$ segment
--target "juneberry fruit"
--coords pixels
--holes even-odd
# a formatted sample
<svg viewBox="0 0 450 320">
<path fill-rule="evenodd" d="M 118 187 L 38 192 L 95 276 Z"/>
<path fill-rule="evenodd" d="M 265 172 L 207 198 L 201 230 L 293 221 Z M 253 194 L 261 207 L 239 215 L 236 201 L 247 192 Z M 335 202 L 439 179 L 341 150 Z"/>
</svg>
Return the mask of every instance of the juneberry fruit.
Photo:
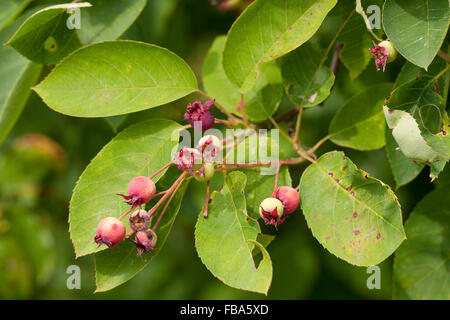
<svg viewBox="0 0 450 320">
<path fill-rule="evenodd" d="M 131 241 L 136 245 L 138 252 L 138 256 L 142 256 L 142 253 L 147 253 L 155 250 L 155 246 L 157 241 L 157 237 L 155 233 L 152 229 L 148 229 L 145 231 L 140 231 L 136 233 L 135 238 L 135 239 Z"/>
<path fill-rule="evenodd" d="M 187 106 L 187 110 L 184 116 L 185 119 L 188 120 L 192 127 L 196 129 L 204 131 L 209 129 L 213 126 L 215 121 L 214 116 L 210 113 L 209 109 L 214 105 L 215 100 L 208 100 L 203 105 L 200 101 L 196 101 Z"/>
<path fill-rule="evenodd" d="M 196 148 L 202 153 L 202 158 L 204 162 L 214 162 L 218 160 L 219 160 L 219 156 L 222 146 L 222 144 L 218 137 L 217 137 L 213 135 L 206 135 L 200 139 Z"/>
<path fill-rule="evenodd" d="M 394 61 L 397 55 L 397 52 L 395 48 L 390 41 L 386 40 L 381 42 L 377 45 L 373 40 L 374 48 L 370 48 L 370 53 L 375 57 L 375 61 L 376 67 L 378 72 L 380 69 L 379 65 L 381 64 L 383 67 L 383 73 L 385 70 L 386 64 L 391 62 Z"/>
<path fill-rule="evenodd" d="M 141 209 L 132 214 L 129 219 L 130 226 L 132 230 L 137 231 L 145 231 L 147 228 L 147 226 L 151 219 L 151 215 L 145 210 Z"/>
<path fill-rule="evenodd" d="M 109 248 L 113 247 L 124 239 L 126 231 L 124 224 L 118 219 L 114 217 L 108 217 L 103 219 L 102 219 L 98 225 L 97 229 L 97 233 L 94 240 L 99 246 L 105 243 Z"/>
<path fill-rule="evenodd" d="M 202 161 L 202 155 L 197 149 L 184 147 L 179 152 L 175 153 L 174 158 L 174 162 L 178 165 L 178 169 L 185 170 L 197 170 L 200 168 Z"/>
<path fill-rule="evenodd" d="M 282 186 L 277 189 L 275 196 L 278 199 L 282 202 L 284 210 L 284 214 L 287 215 L 295 211 L 299 205 L 300 200 L 298 192 L 293 188 L 288 186 Z"/>
<path fill-rule="evenodd" d="M 126 202 L 134 207 L 139 206 L 146 203 L 151 200 L 155 193 L 156 189 L 154 182 L 150 178 L 143 176 L 137 176 L 131 180 L 128 186 L 128 195 L 118 194 L 126 200 L 130 201 Z"/>
<path fill-rule="evenodd" d="M 281 201 L 275 198 L 265 198 L 261 203 L 259 209 L 260 216 L 263 218 L 266 224 L 271 224 L 276 227 L 284 221 L 283 215 L 284 211 L 283 205 Z"/>
<path fill-rule="evenodd" d="M 213 163 L 205 163 L 200 169 L 195 172 L 194 177 L 197 181 L 204 182 L 211 180 L 211 179 L 214 175 L 215 172 L 214 165 Z"/>
</svg>

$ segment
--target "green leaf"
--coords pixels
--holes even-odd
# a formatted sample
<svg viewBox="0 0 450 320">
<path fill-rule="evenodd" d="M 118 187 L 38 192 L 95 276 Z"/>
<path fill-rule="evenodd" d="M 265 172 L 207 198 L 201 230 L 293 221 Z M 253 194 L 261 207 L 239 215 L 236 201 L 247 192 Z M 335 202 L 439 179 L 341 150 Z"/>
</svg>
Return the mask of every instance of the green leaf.
<svg viewBox="0 0 450 320">
<path fill-rule="evenodd" d="M 249 6 L 235 22 L 229 32 L 223 54 L 223 63 L 224 69 L 229 79 L 240 88 L 243 93 L 251 89 L 255 84 L 258 74 L 258 69 L 261 64 L 271 61 L 295 49 L 310 39 L 318 29 L 328 13 L 336 4 L 337 0 L 286 0 L 282 1 L 276 0 L 257 0 Z"/>
<path fill-rule="evenodd" d="M 245 193 L 247 204 L 247 210 L 249 216 L 255 219 L 259 219 L 259 208 L 260 204 L 263 200 L 271 195 L 274 189 L 275 179 L 275 175 L 262 175 L 259 169 L 249 169 L 245 170 L 240 170 L 245 173 L 247 177 L 247 181 L 245 189 Z M 285 166 L 280 169 L 280 172 L 278 184 L 280 186 L 292 186 L 292 183 L 288 168 Z"/>
<path fill-rule="evenodd" d="M 66 21 L 69 16 L 67 10 L 73 8 L 78 8 L 89 7 L 90 3 L 77 3 L 58 5 L 43 9 L 35 13 L 26 20 L 7 43 L 21 54 L 36 63 L 48 65 L 54 64 L 58 62 L 69 53 L 78 48 L 81 44 L 76 34 L 75 29 L 71 30 L 66 26 Z"/>
<path fill-rule="evenodd" d="M 246 109 L 247 115 L 250 121 L 255 122 L 261 122 L 265 121 L 275 113 L 281 101 L 283 94 L 283 89 L 281 83 L 274 84 L 269 84 L 262 88 L 250 102 L 246 104 Z"/>
<path fill-rule="evenodd" d="M 172 200 L 158 226 L 156 232 L 158 240 L 154 251 L 148 253 L 144 253 L 141 258 L 137 254 L 137 250 L 135 245 L 129 241 L 124 241 L 112 249 L 102 251 L 95 254 L 96 288 L 96 292 L 102 292 L 110 290 L 131 279 L 138 273 L 159 253 L 167 238 L 180 208 L 182 199 L 189 183 L 185 181 Z M 168 182 L 165 175 L 162 183 L 157 186 L 165 190 L 171 186 Z M 175 172 L 180 173 L 177 169 Z M 173 183 L 173 179 L 169 182 Z"/>
<path fill-rule="evenodd" d="M 31 1 L 32 0 L 3 0 L 1 1 L 0 2 L 0 31 L 4 29 L 9 23 L 13 21 L 16 17 Z"/>
<path fill-rule="evenodd" d="M 392 190 L 380 180 L 373 178 L 363 171 L 357 168 L 355 164 L 345 156 L 343 152 L 333 151 L 321 156 L 316 163 L 311 164 L 304 172 L 300 181 L 300 191 L 301 205 L 309 227 L 317 240 L 330 252 L 340 258 L 354 265 L 363 266 L 377 265 L 391 255 L 405 238 L 402 222 L 402 218 L 400 206 L 396 197 Z"/>
<path fill-rule="evenodd" d="M 218 36 L 214 41 L 205 59 L 203 67 L 203 81 L 206 92 L 215 99 L 230 112 L 241 113 L 241 95 L 238 87 L 229 81 L 222 66 L 222 54 L 225 44 L 226 36 Z M 277 109 L 281 100 L 283 92 L 281 86 L 281 76 L 279 68 L 275 62 L 262 65 L 260 69 L 260 75 L 254 88 L 248 92 L 243 97 L 247 114 L 250 120 L 256 122 L 261 122 L 267 120 Z"/>
<path fill-rule="evenodd" d="M 448 0 L 387 0 L 384 5 L 383 12 L 383 23 L 386 34 L 393 43 L 401 55 L 411 62 L 425 69 L 430 65 L 442 44 L 448 29 L 449 23 L 449 4 Z"/>
<path fill-rule="evenodd" d="M 398 188 L 409 183 L 417 177 L 424 167 L 424 165 L 421 165 L 406 157 L 400 149 L 391 132 L 389 129 L 386 129 L 385 135 L 386 141 L 386 149 L 387 157 L 389 161 L 392 171 L 394 179 L 396 183 L 396 188 Z"/>
<path fill-rule="evenodd" d="M 74 190 L 70 204 L 70 212 L 69 216 L 71 237 L 77 258 L 98 251 L 97 246 L 93 241 L 98 223 L 102 219 L 109 216 L 118 217 L 129 209 L 129 205 L 124 202 L 117 194 L 126 192 L 129 181 L 135 176 L 144 175 L 148 176 L 172 160 L 171 153 L 173 149 L 178 143 L 178 135 L 177 130 L 181 127 L 177 123 L 167 120 L 152 120 L 142 122 L 132 126 L 121 132 L 104 147 L 91 162 L 81 176 Z M 158 181 L 159 175 L 152 180 Z"/>
<path fill-rule="evenodd" d="M 381 148 L 385 145 L 385 139 L 384 135 L 385 127 L 385 121 L 382 106 L 392 87 L 392 83 L 384 83 L 368 87 L 361 92 L 354 96 L 343 106 L 338 110 L 330 124 L 329 133 L 332 141 L 338 145 L 353 148 L 359 150 L 373 150 Z"/>
<path fill-rule="evenodd" d="M 445 85 L 441 78 L 448 68 L 440 70 L 439 65 L 433 63 L 430 68 L 430 72 L 418 74 L 413 68 L 403 69 L 397 80 L 398 87 L 393 91 L 384 108 L 385 116 L 388 126 L 392 131 L 393 136 L 405 156 L 422 164 L 428 164 L 432 169 L 431 174 L 432 180 L 439 175 L 450 156 L 450 138 L 445 129 L 450 123 L 446 112 L 444 103 L 439 88 L 443 89 Z M 412 78 L 415 72 L 416 76 Z"/>
<path fill-rule="evenodd" d="M 285 56 L 281 61 L 281 69 L 284 87 L 288 96 L 293 103 L 305 107 L 309 107 L 317 105 L 324 101 L 330 94 L 335 78 L 334 74 L 328 68 L 323 65 L 326 59 L 323 53 L 312 44 L 306 43 L 294 51 Z"/>
<path fill-rule="evenodd" d="M 226 109 L 231 112 L 237 112 L 236 108 L 241 99 L 239 88 L 228 79 L 223 69 L 222 60 L 222 54 L 225 44 L 226 36 L 217 36 L 215 39 L 208 52 L 203 64 L 202 74 L 202 78 L 205 90 L 209 95 L 213 97 Z"/>
<path fill-rule="evenodd" d="M 37 82 L 42 69 L 42 66 L 29 62 L 24 58 L 12 49 L 6 46 L 0 46 L 0 77 L 2 80 L 0 84 L 0 144 L 2 143 L 14 125 L 17 119 L 21 113 L 31 92 L 30 88 Z M 0 43 L 4 43 L 10 36 L 11 32 L 15 25 L 12 26 L 0 32 Z"/>
<path fill-rule="evenodd" d="M 81 27 L 77 32 L 82 43 L 86 44 L 108 40 L 114 40 L 121 36 L 130 26 L 136 19 L 145 7 L 147 0 L 136 0 L 132 1 L 126 0 L 117 0 L 113 1 L 107 0 L 90 0 L 92 7 L 83 11 L 81 15 Z"/>
<path fill-rule="evenodd" d="M 229 286 L 244 290 L 267 294 L 272 278 L 272 265 L 269 255 L 263 246 L 256 241 L 260 228 L 257 221 L 247 216 L 245 193 L 246 176 L 241 172 L 232 172 L 227 175 L 226 182 L 220 192 L 215 191 L 212 195 L 212 200 L 208 208 L 208 216 L 206 220 L 201 213 L 196 224 L 195 237 L 195 243 L 198 254 L 203 263 L 214 276 Z M 259 266 L 255 266 L 251 249 L 257 245 L 263 256 Z"/>
<path fill-rule="evenodd" d="M 63 114 L 82 117 L 103 117 L 130 113 L 154 107 L 171 102 L 197 90 L 197 82 L 195 76 L 189 66 L 178 56 L 164 48 L 139 42 L 138 41 L 110 41 L 98 43 L 84 47 L 76 51 L 55 67 L 46 79 L 38 85 L 35 89 L 49 107 Z"/>
<path fill-rule="evenodd" d="M 342 62 L 349 71 L 350 79 L 355 79 L 364 71 L 371 59 L 371 55 L 369 49 L 373 45 L 371 36 L 367 30 L 363 18 L 359 15 L 352 11 L 348 17 L 347 23 L 336 41 L 345 44 L 340 51 L 340 58 Z"/>
<path fill-rule="evenodd" d="M 447 186 L 431 192 L 422 199 L 406 221 L 405 228 L 408 239 L 403 243 L 395 254 L 394 267 L 394 299 L 431 300 L 437 299 L 450 300 L 448 281 L 450 270 L 450 245 L 449 236 L 450 214 L 450 190 Z"/>
<path fill-rule="evenodd" d="M 421 163 L 432 163 L 443 159 L 442 155 L 433 150 L 427 143 L 425 139 L 422 137 L 420 128 L 416 120 L 407 112 L 400 110 L 391 110 L 385 106 L 384 108 L 386 120 L 389 127 L 392 131 L 392 135 L 399 146 L 404 155 L 410 159 L 416 160 Z"/>
</svg>

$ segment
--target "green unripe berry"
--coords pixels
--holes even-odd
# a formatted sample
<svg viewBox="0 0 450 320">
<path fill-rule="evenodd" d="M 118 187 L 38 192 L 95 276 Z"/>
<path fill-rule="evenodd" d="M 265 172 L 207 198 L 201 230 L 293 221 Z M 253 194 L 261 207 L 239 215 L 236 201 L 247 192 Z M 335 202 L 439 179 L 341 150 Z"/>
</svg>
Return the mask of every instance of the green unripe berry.
<svg viewBox="0 0 450 320">
<path fill-rule="evenodd" d="M 386 49 L 387 53 L 387 62 L 389 63 L 395 60 L 397 56 L 397 51 L 391 42 L 387 40 L 381 41 L 378 45 Z"/>
<path fill-rule="evenodd" d="M 280 218 L 282 217 L 284 212 L 284 208 L 282 202 L 279 200 L 275 198 L 265 198 L 261 203 L 259 209 L 260 216 L 265 219 L 267 219 L 269 215 L 273 218 Z"/>
<path fill-rule="evenodd" d="M 194 176 L 195 179 L 200 182 L 206 182 L 210 180 L 211 180 L 214 175 L 215 171 L 214 164 L 212 163 L 205 163 L 203 167 L 203 169 L 198 170 Z"/>
</svg>

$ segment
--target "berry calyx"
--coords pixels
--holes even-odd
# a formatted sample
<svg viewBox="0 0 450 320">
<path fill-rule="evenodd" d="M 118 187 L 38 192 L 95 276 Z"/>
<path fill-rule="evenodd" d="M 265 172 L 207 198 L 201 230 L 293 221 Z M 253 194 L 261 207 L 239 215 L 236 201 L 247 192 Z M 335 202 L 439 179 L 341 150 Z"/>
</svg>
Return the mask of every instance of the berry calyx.
<svg viewBox="0 0 450 320">
<path fill-rule="evenodd" d="M 200 168 L 202 161 L 202 156 L 200 152 L 196 149 L 192 148 L 183 147 L 179 152 L 175 153 L 174 157 L 174 161 L 177 165 L 179 170 L 197 170 Z"/>
<path fill-rule="evenodd" d="M 211 180 L 214 175 L 215 171 L 214 164 L 212 163 L 205 163 L 200 169 L 196 171 L 194 175 L 193 175 L 196 180 L 200 182 L 205 182 Z"/>
<path fill-rule="evenodd" d="M 260 216 L 263 218 L 266 224 L 271 224 L 276 227 L 284 221 L 283 215 L 284 211 L 283 205 L 281 201 L 275 198 L 265 198 L 261 203 L 259 209 Z"/>
<path fill-rule="evenodd" d="M 147 228 L 148 223 L 151 221 L 151 216 L 146 210 L 140 209 L 132 214 L 129 219 L 130 226 L 132 230 L 137 231 L 145 231 Z"/>
<path fill-rule="evenodd" d="M 370 53 L 375 57 L 375 61 L 376 67 L 378 72 L 380 69 L 379 65 L 381 64 L 383 67 L 383 73 L 385 70 L 386 64 L 391 62 L 394 61 L 397 55 L 397 51 L 390 41 L 386 40 L 381 42 L 377 45 L 373 40 L 374 48 L 370 48 Z"/>
<path fill-rule="evenodd" d="M 134 207 L 139 206 L 146 203 L 151 200 L 155 193 L 156 189 L 154 182 L 150 178 L 143 176 L 137 176 L 131 180 L 128 186 L 128 195 L 118 194 L 126 200 L 130 201 L 126 202 Z"/>
<path fill-rule="evenodd" d="M 146 231 L 140 231 L 136 233 L 135 238 L 135 239 L 131 241 L 136 245 L 138 252 L 138 256 L 142 256 L 143 253 L 147 253 L 155 250 L 155 246 L 157 241 L 157 237 L 155 232 L 151 229 L 147 229 Z"/>
<path fill-rule="evenodd" d="M 209 109 L 214 105 L 215 100 L 208 100 L 203 105 L 200 101 L 196 101 L 187 106 L 187 111 L 184 116 L 185 119 L 188 120 L 192 127 L 196 129 L 204 131 L 209 129 L 213 126 L 215 121 L 214 116 L 210 113 Z"/>
<path fill-rule="evenodd" d="M 196 148 L 197 149 L 202 153 L 202 158 L 204 162 L 214 162 L 218 160 L 219 160 L 219 155 L 222 148 L 222 144 L 218 137 L 217 137 L 213 135 L 206 135 L 200 139 Z"/>
<path fill-rule="evenodd" d="M 101 220 L 98 225 L 97 229 L 97 233 L 94 239 L 95 243 L 96 243 L 100 246 L 103 244 L 107 245 L 109 248 L 113 247 L 124 239 L 126 231 L 124 224 L 118 219 L 114 217 L 108 217 Z"/>
<path fill-rule="evenodd" d="M 294 188 L 287 186 L 284 186 L 280 187 L 276 190 L 275 197 L 281 201 L 283 205 L 284 210 L 284 214 L 287 215 L 295 211 L 299 205 L 300 201 L 300 198 L 298 193 Z"/>
</svg>

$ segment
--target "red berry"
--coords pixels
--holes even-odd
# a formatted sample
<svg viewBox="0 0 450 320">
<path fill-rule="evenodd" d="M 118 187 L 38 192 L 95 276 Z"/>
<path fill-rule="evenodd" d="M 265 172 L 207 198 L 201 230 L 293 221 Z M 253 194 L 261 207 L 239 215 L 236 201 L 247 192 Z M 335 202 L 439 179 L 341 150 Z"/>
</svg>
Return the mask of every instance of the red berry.
<svg viewBox="0 0 450 320">
<path fill-rule="evenodd" d="M 94 239 L 95 242 L 100 245 L 105 244 L 109 247 L 113 247 L 124 239 L 126 231 L 124 224 L 118 219 L 114 217 L 109 217 L 102 219 L 98 225 L 97 229 L 97 233 Z"/>
<path fill-rule="evenodd" d="M 148 202 L 152 198 L 156 191 L 155 183 L 149 178 L 144 176 L 137 176 L 131 180 L 128 186 L 128 195 L 118 194 L 128 201 L 129 199 L 128 204 L 135 206 L 139 206 Z"/>
<path fill-rule="evenodd" d="M 157 242 L 157 237 L 155 233 L 152 229 L 148 229 L 145 231 L 140 231 L 136 233 L 135 238 L 135 239 L 131 241 L 136 245 L 138 251 L 138 255 L 141 257 L 142 253 L 147 253 L 155 250 L 156 240 Z"/>
<path fill-rule="evenodd" d="M 300 198 L 298 193 L 294 188 L 287 186 L 282 186 L 277 189 L 275 197 L 281 201 L 283 205 L 284 209 L 284 214 L 288 215 L 289 214 L 295 211 L 299 205 L 300 201 Z"/>
</svg>

